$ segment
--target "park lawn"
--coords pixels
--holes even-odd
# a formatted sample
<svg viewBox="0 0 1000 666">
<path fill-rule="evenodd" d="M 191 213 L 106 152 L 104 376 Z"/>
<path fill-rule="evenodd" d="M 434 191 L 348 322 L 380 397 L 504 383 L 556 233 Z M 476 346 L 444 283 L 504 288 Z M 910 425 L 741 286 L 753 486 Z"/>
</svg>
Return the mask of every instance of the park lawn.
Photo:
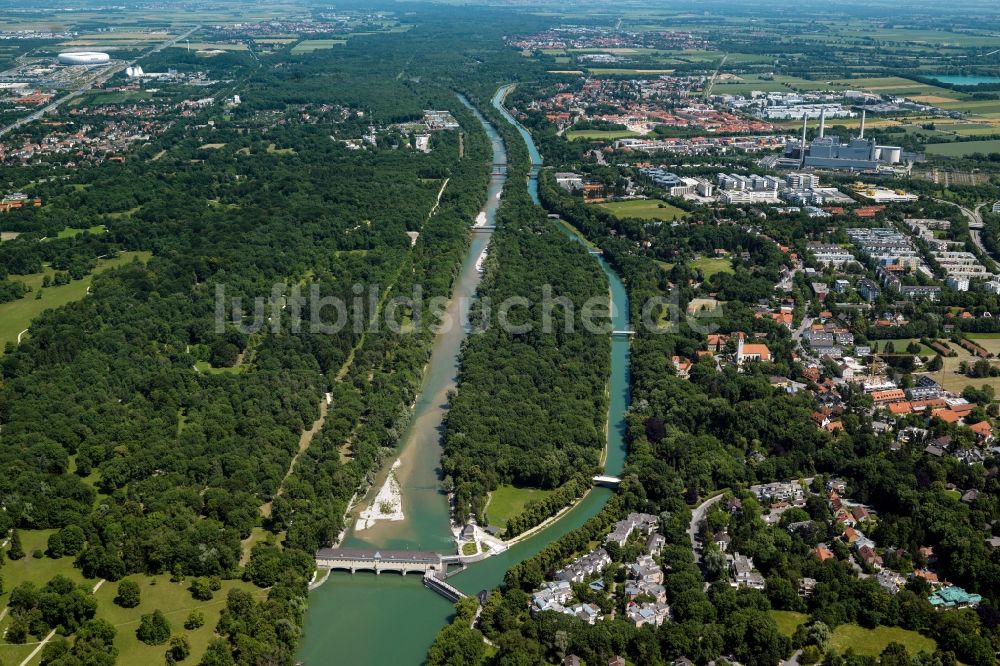
<svg viewBox="0 0 1000 666">
<path fill-rule="evenodd" d="M 81 299 L 86 295 L 95 274 L 130 263 L 136 256 L 141 261 L 147 261 L 152 254 L 148 252 L 122 252 L 115 259 L 99 259 L 96 269 L 81 280 L 74 280 L 68 284 L 42 289 L 42 299 L 36 299 L 34 294 L 28 294 L 23 298 L 0 305 L 0 351 L 9 342 L 16 343 L 18 334 L 29 326 L 32 320 L 46 310 L 57 308 Z M 10 277 L 16 280 L 22 278 L 25 284 L 41 286 L 41 281 L 45 273 L 35 273 L 31 275 Z"/>
<path fill-rule="evenodd" d="M 868 629 L 852 624 L 838 626 L 833 632 L 831 643 L 831 648 L 842 654 L 852 648 L 858 655 L 878 657 L 889 643 L 896 642 L 905 646 L 911 655 L 915 655 L 919 652 L 933 653 L 937 646 L 935 641 L 916 632 L 894 627 L 880 626 L 874 629 Z"/>
<path fill-rule="evenodd" d="M 599 205 L 619 218 L 636 218 L 646 220 L 655 220 L 672 221 L 684 217 L 687 213 L 681 209 L 656 199 L 643 199 L 605 203 Z"/>
<path fill-rule="evenodd" d="M 83 229 L 66 227 L 58 233 L 57 238 L 60 239 L 74 237 L 82 234 L 86 231 L 93 235 L 106 233 L 107 229 L 105 225 L 98 225 Z"/>
<path fill-rule="evenodd" d="M 230 367 L 225 367 L 215 368 L 207 361 L 197 361 L 195 364 L 195 369 L 200 372 L 206 374 L 241 374 L 245 369 L 245 367 L 241 365 L 237 365 Z"/>
<path fill-rule="evenodd" d="M 706 280 L 715 274 L 721 272 L 733 274 L 734 272 L 730 259 L 725 257 L 721 258 L 715 258 L 710 257 L 693 260 L 689 264 L 690 268 L 701 270 Z"/>
<path fill-rule="evenodd" d="M 279 544 L 283 542 L 285 535 L 285 531 L 275 537 L 275 536 L 263 528 L 259 527 L 253 527 L 251 533 L 242 543 L 241 566 L 245 566 L 249 562 L 253 547 L 258 543 L 262 543 L 267 541 L 269 537 L 274 537 L 275 543 Z"/>
<path fill-rule="evenodd" d="M 100 260 L 94 271 L 83 278 L 64 285 L 50 287 L 42 290 L 43 297 L 38 300 L 32 292 L 20 299 L 0 305 L 0 351 L 9 342 L 16 343 L 19 333 L 28 328 L 32 320 L 45 310 L 60 307 L 84 297 L 92 282 L 94 275 L 129 263 L 136 258 L 146 262 L 152 254 L 148 252 L 122 252 L 118 257 L 108 260 Z M 23 277 L 26 284 L 40 286 L 44 272 Z M 13 276 L 11 279 L 18 279 L 22 276 Z M 34 293 L 39 293 L 37 286 Z"/>
<path fill-rule="evenodd" d="M 304 40 L 295 45 L 290 51 L 295 54 L 304 53 L 310 53 L 317 50 L 323 50 L 332 48 L 336 46 L 346 44 L 346 40 L 342 39 L 317 39 L 313 40 Z"/>
<path fill-rule="evenodd" d="M 269 154 L 284 155 L 293 155 L 297 154 L 294 148 L 277 148 L 275 143 L 270 143 L 265 151 Z"/>
<path fill-rule="evenodd" d="M 638 132 L 627 130 L 568 130 L 565 134 L 566 138 L 571 141 L 578 140 L 606 140 L 610 141 L 625 138 L 640 136 Z"/>
<path fill-rule="evenodd" d="M 49 536 L 57 530 L 18 530 L 26 556 L 20 560 L 10 560 L 6 554 L 9 547 L 3 549 L 3 556 L 6 561 L 2 569 L 4 594 L 0 594 L 0 608 L 6 607 L 11 589 L 24 582 L 31 582 L 41 587 L 58 574 L 62 574 L 82 584 L 85 580 L 79 570 L 73 566 L 74 557 L 65 557 L 56 559 L 45 557 L 37 559 L 31 556 L 34 550 L 46 551 Z M 95 581 L 91 581 L 87 584 L 92 585 Z"/>
<path fill-rule="evenodd" d="M 462 545 L 462 555 L 469 556 L 476 555 L 479 551 L 477 543 L 473 542 L 469 542 Z"/>
<path fill-rule="evenodd" d="M 226 143 L 207 143 L 199 146 L 199 149 L 205 150 L 209 149 L 213 150 L 217 150 L 225 147 Z"/>
<path fill-rule="evenodd" d="M 528 501 L 544 499 L 554 491 L 529 488 L 519 488 L 509 485 L 503 485 L 492 491 L 486 510 L 490 525 L 501 528 L 505 528 L 509 519 L 521 512 Z"/>
<path fill-rule="evenodd" d="M 774 619 L 780 633 L 790 638 L 793 636 L 797 628 L 808 621 L 809 617 L 808 614 L 791 611 L 772 610 L 768 612 Z"/>
<path fill-rule="evenodd" d="M 140 574 L 128 577 L 141 586 L 140 606 L 130 609 L 121 608 L 112 602 L 117 593 L 117 583 L 107 582 L 97 591 L 98 609 L 96 616 L 107 620 L 117 628 L 115 643 L 119 650 L 118 664 L 162 664 L 167 645 L 149 646 L 138 640 L 135 635 L 141 616 L 159 609 L 167 618 L 171 625 L 172 635 L 184 635 L 191 645 L 191 655 L 185 663 L 197 664 L 212 637 L 222 611 L 225 606 L 227 593 L 232 589 L 243 589 L 251 592 L 259 599 L 266 597 L 266 591 L 243 581 L 222 581 L 222 589 L 215 592 L 212 600 L 201 602 L 194 600 L 188 590 L 190 579 L 180 583 L 172 583 L 168 574 L 149 576 Z M 189 631 L 184 629 L 183 625 L 189 613 L 196 609 L 203 613 L 205 622 L 200 629 Z"/>
</svg>

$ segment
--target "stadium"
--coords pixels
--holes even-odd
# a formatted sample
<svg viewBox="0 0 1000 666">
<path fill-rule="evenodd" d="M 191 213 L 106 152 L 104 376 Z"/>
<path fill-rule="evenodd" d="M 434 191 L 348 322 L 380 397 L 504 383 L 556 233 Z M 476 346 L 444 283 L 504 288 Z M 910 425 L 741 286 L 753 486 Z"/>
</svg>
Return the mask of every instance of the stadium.
<svg viewBox="0 0 1000 666">
<path fill-rule="evenodd" d="M 106 64 L 110 61 L 110 57 L 107 53 L 99 52 L 66 52 L 58 54 L 57 59 L 59 64 L 68 65 L 89 65 Z"/>
</svg>

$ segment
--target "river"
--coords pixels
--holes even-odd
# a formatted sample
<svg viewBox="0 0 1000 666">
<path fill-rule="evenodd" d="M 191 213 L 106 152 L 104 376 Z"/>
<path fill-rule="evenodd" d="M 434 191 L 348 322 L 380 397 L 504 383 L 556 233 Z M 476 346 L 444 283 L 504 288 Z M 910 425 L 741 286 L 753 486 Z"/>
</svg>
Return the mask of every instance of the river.
<svg viewBox="0 0 1000 666">
<path fill-rule="evenodd" d="M 402 666 L 421 664 L 439 629 L 449 620 L 454 606 L 423 586 L 419 576 L 335 573 L 311 594 L 304 635 L 297 658 L 308 666 L 335 664 L 362 664 L 374 666 Z M 403 439 L 397 475 L 402 491 L 405 522 L 385 522 L 362 532 L 349 531 L 342 545 L 346 547 L 370 547 L 436 551 L 454 554 L 446 497 L 438 491 L 438 471 L 441 452 L 440 439 L 447 391 L 455 386 L 464 328 L 457 326 L 437 336 L 410 425 Z M 551 525 L 499 555 L 487 559 L 448 580 L 468 595 L 500 584 L 508 568 L 540 551 L 551 541 L 580 526 L 603 507 L 612 492 L 596 487 L 587 497 Z M 629 404 L 629 339 L 613 336 L 605 473 L 616 475 L 623 469 L 626 451 L 624 416 Z M 467 302 L 477 289 L 481 276 L 475 268 L 477 258 L 489 243 L 489 233 L 476 233 L 473 238 L 453 295 L 452 308 Z M 538 203 L 538 175 L 543 162 L 529 132 L 508 113 L 502 104 L 512 85 L 498 90 L 491 103 L 520 132 L 528 148 L 532 165 L 527 186 L 534 202 Z M 601 257 L 595 257 L 609 280 L 614 330 L 627 329 L 629 310 L 626 289 L 620 279 Z M 507 164 L 506 149 L 496 129 L 462 97 L 491 139 L 495 164 Z M 485 210 L 489 225 L 494 222 L 506 176 L 498 174 L 491 179 Z M 566 235 L 583 244 L 581 236 L 560 225 Z"/>
</svg>

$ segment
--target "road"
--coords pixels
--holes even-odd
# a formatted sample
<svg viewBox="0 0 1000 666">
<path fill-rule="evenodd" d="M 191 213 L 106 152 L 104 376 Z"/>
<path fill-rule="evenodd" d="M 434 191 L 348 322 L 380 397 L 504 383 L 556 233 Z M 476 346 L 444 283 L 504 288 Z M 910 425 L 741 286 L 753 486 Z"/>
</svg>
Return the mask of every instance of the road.
<svg viewBox="0 0 1000 666">
<path fill-rule="evenodd" d="M 705 89 L 704 96 L 705 99 L 709 99 L 710 96 L 720 71 L 728 58 L 728 54 L 724 54 L 719 64 L 713 73 Z"/>
<path fill-rule="evenodd" d="M 197 25 L 181 35 L 166 42 L 160 44 L 143 54 L 132 60 L 111 66 L 98 72 L 81 86 L 75 90 L 55 99 L 45 106 L 24 117 L 0 129 L 0 137 L 15 129 L 39 119 L 53 111 L 66 102 L 88 91 L 95 86 L 100 85 L 122 70 L 133 65 L 144 57 L 151 55 L 171 46 L 188 37 L 202 26 Z"/>
<path fill-rule="evenodd" d="M 692 510 L 692 515 L 688 530 L 688 535 L 692 544 L 696 564 L 700 565 L 702 545 L 696 539 L 699 526 L 703 520 L 709 508 L 720 501 L 723 497 L 723 493 L 719 494 L 706 500 Z"/>
<path fill-rule="evenodd" d="M 982 203 L 977 205 L 975 209 L 970 209 L 956 203 L 950 201 L 939 199 L 934 199 L 935 201 L 957 207 L 968 220 L 972 242 L 980 252 L 992 265 L 987 267 L 992 271 L 996 271 L 998 267 L 997 261 L 988 251 L 982 241 L 981 230 L 985 227 L 980 210 L 988 204 Z"/>
</svg>

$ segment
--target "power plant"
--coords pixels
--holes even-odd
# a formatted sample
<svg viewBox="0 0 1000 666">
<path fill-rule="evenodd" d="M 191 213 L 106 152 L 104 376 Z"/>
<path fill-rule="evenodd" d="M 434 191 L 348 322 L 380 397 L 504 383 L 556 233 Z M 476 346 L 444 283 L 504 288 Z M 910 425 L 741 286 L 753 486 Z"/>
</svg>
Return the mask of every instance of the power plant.
<svg viewBox="0 0 1000 666">
<path fill-rule="evenodd" d="M 801 139 L 791 141 L 786 145 L 783 157 L 779 161 L 778 165 L 785 168 L 814 168 L 855 171 L 875 171 L 881 166 L 920 161 L 922 156 L 912 153 L 904 153 L 901 147 L 877 145 L 874 140 L 864 138 L 866 115 L 863 110 L 859 135 L 842 144 L 839 136 L 825 136 L 825 113 L 821 113 L 819 135 L 810 142 L 806 142 L 807 120 L 804 116 Z"/>
</svg>

